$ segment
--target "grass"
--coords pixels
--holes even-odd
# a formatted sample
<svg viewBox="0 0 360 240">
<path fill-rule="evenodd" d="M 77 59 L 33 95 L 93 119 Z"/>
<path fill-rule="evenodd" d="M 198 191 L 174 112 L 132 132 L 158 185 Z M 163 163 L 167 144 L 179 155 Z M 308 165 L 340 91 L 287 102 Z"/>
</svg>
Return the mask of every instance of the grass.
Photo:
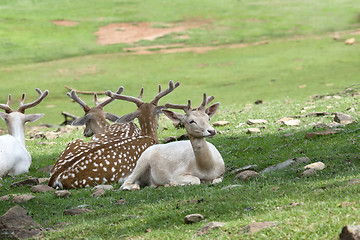
<svg viewBox="0 0 360 240">
<path fill-rule="evenodd" d="M 65 96 L 64 84 L 80 90 L 100 91 L 115 90 L 122 84 L 125 88 L 124 94 L 137 96 L 141 86 L 145 87 L 144 100 L 150 100 L 156 93 L 158 83 L 165 87 L 170 79 L 181 82 L 181 86 L 161 102 L 185 103 L 187 99 L 199 104 L 203 92 L 213 95 L 222 105 L 212 120 L 228 120 L 230 125 L 216 128 L 219 134 L 209 140 L 219 149 L 225 161 L 227 171 L 221 184 L 217 185 L 147 188 L 134 192 L 111 191 L 98 198 L 91 197 L 92 188 L 72 190 L 69 199 L 58 199 L 51 193 L 40 193 L 30 202 L 20 204 L 44 228 L 53 229 L 44 233 L 45 239 L 232 239 L 337 239 L 342 227 L 346 225 L 359 225 L 358 215 L 360 207 L 358 185 L 349 185 L 348 180 L 359 178 L 359 123 L 344 126 L 342 133 L 311 139 L 304 138 L 307 132 L 323 130 L 313 128 L 313 122 L 331 123 L 333 116 L 301 118 L 301 127 L 287 127 L 275 122 L 278 118 L 319 111 L 348 113 L 359 119 L 358 95 L 340 92 L 359 81 L 359 45 L 345 45 L 343 39 L 359 36 L 351 34 L 358 29 L 360 5 L 348 0 L 324 1 L 243 1 L 227 0 L 219 2 L 206 0 L 192 1 L 92 1 L 2 1 L 0 3 L 1 12 L 0 21 L 0 103 L 5 103 L 9 92 L 13 95 L 14 108 L 22 92 L 26 92 L 28 101 L 36 97 L 35 87 L 51 90 L 49 96 L 39 105 L 27 113 L 43 112 L 47 115 L 34 124 L 46 123 L 54 124 L 53 131 L 62 120 L 61 111 L 82 115 L 82 110 Z M 151 41 L 143 41 L 133 44 L 98 45 L 94 34 L 100 26 L 118 22 L 151 22 L 158 27 L 189 19 L 212 20 L 206 27 L 187 30 L 188 39 L 178 39 L 174 33 Z M 8 176 L 1 181 L 0 195 L 29 193 L 29 187 L 10 188 L 11 183 L 30 177 L 49 177 L 36 170 L 54 163 L 69 142 L 82 137 L 80 130 L 54 140 L 38 139 L 27 140 L 26 145 L 33 159 L 29 173 L 14 177 Z M 261 178 L 243 182 L 236 178 L 231 170 L 255 163 L 258 171 L 291 158 L 306 156 L 313 162 L 320 161 L 327 165 L 325 169 L 310 177 L 300 177 L 304 165 L 266 174 Z M 222 46 L 218 49 L 201 54 L 190 52 L 167 54 L 131 55 L 124 52 L 123 47 L 180 43 L 186 46 Z M 244 233 L 240 228 L 254 221 L 276 221 L 279 225 L 251 234 Z M 265 118 L 268 122 L 258 135 L 246 135 L 247 119 Z M 184 130 L 174 129 L 168 119 L 160 118 L 159 138 L 183 134 Z M 135 109 L 132 104 L 115 101 L 105 109 L 120 116 Z M 201 237 L 195 233 L 207 223 L 212 221 L 224 222 L 224 226 Z M 63 216 L 63 210 L 83 205 L 94 211 L 78 216 Z M 199 213 L 205 216 L 205 221 L 195 224 L 184 224 L 184 215 Z M 230 44 L 259 42 L 268 39 L 268 44 L 229 49 Z M 50 21 L 63 19 L 79 22 L 75 27 L 56 26 Z M 0 201 L 0 216 L 16 204 Z M 341 98 L 309 98 L 315 94 L 341 95 Z M 331 39 L 334 32 L 344 32 L 338 42 Z M 234 184 L 242 186 L 226 190 L 221 188 Z M 91 103 L 92 96 L 81 96 L 86 102 Z M 123 205 L 114 204 L 121 198 L 128 202 Z M 265 104 L 253 104 L 261 98 Z M 54 146 L 42 143 L 55 142 Z M 112 184 L 118 190 L 120 184 Z M 291 202 L 300 204 L 290 207 Z M 347 112 L 352 107 L 356 112 Z M 2 121 L 0 127 L 6 128 Z M 294 134 L 284 138 L 287 133 Z"/>
</svg>

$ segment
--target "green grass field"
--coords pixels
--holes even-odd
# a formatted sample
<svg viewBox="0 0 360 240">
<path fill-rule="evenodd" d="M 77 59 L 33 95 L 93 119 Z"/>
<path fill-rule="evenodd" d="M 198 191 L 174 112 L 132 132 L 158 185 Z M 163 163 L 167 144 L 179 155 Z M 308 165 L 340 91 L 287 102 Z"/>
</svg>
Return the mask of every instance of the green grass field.
<svg viewBox="0 0 360 240">
<path fill-rule="evenodd" d="M 169 80 L 181 81 L 180 87 L 160 101 L 183 104 L 190 98 L 194 104 L 200 103 L 203 91 L 213 96 L 222 105 L 211 121 L 226 120 L 231 124 L 217 129 L 219 134 L 209 140 L 218 148 L 224 159 L 227 170 L 222 184 L 211 185 L 147 188 L 134 192 L 111 191 L 98 198 L 91 197 L 92 188 L 71 190 L 72 196 L 67 199 L 55 198 L 52 193 L 35 194 L 35 199 L 21 204 L 42 227 L 52 229 L 44 234 L 44 239 L 304 239 L 337 239 L 344 225 L 359 225 L 359 185 L 351 185 L 347 181 L 359 178 L 359 123 L 343 126 L 341 133 L 312 139 L 305 139 L 306 133 L 325 129 L 313 129 L 313 123 L 322 122 L 328 124 L 333 120 L 333 116 L 301 118 L 301 125 L 297 127 L 283 126 L 275 121 L 282 117 L 317 112 L 339 112 L 351 114 L 358 121 L 358 96 L 342 92 L 350 86 L 358 88 L 360 72 L 360 38 L 358 34 L 360 25 L 360 4 L 350 0 L 322 1 L 216 1 L 163 1 L 159 0 L 143 1 L 2 1 L 0 3 L 0 103 L 6 103 L 8 93 L 12 93 L 14 109 L 22 93 L 26 92 L 28 101 L 36 98 L 35 88 L 49 89 L 50 94 L 42 103 L 27 113 L 45 113 L 45 117 L 32 125 L 44 123 L 58 125 L 63 121 L 62 110 L 79 116 L 83 114 L 82 110 L 66 96 L 65 84 L 79 90 L 96 91 L 116 90 L 120 86 L 124 86 L 126 95 L 137 96 L 141 87 L 145 88 L 144 101 L 152 99 L 159 83 L 165 88 Z M 144 40 L 131 44 L 98 45 L 94 34 L 100 26 L 122 22 L 150 22 L 159 27 L 192 19 L 209 20 L 207 26 L 186 30 L 187 39 L 178 39 L 179 33 L 168 34 L 153 41 Z M 25 142 L 33 160 L 29 173 L 14 177 L 8 176 L 1 181 L 0 195 L 30 193 L 27 187 L 10 188 L 11 183 L 30 177 L 49 177 L 36 170 L 54 163 L 69 142 L 82 137 L 80 130 L 54 140 L 34 139 Z M 313 162 L 322 161 L 327 167 L 312 177 L 301 177 L 302 165 L 282 171 L 264 174 L 262 178 L 244 182 L 237 180 L 231 170 L 252 164 L 258 165 L 257 171 L 289 159 L 306 155 Z M 176 44 L 182 43 L 184 47 L 218 46 L 218 49 L 202 53 L 188 52 L 164 54 L 137 55 L 124 51 L 124 47 Z M 279 225 L 251 234 L 242 233 L 242 227 L 254 221 L 276 221 Z M 159 138 L 183 134 L 184 130 L 173 129 L 171 122 L 164 117 L 160 119 Z M 259 134 L 246 134 L 247 119 L 265 118 L 268 122 Z M 106 111 L 121 115 L 136 109 L 133 104 L 116 101 L 106 107 Z M 207 223 L 212 221 L 224 222 L 225 226 L 200 237 L 195 233 Z M 63 210 L 83 205 L 94 211 L 78 216 L 63 216 Z M 200 212 L 206 220 L 195 224 L 184 224 L 184 215 Z M 79 22 L 75 27 L 53 25 L 52 20 L 69 20 Z M 0 202 L 0 216 L 15 204 L 8 201 Z M 342 98 L 311 98 L 315 95 L 338 95 Z M 344 40 L 353 37 L 357 40 L 354 45 L 345 45 Z M 234 183 L 243 186 L 226 190 L 221 189 Z M 232 44 L 247 43 L 247 47 L 231 48 Z M 91 103 L 93 97 L 80 95 L 86 102 Z M 123 205 L 114 204 L 122 198 L 128 203 Z M 55 142 L 55 145 L 43 145 L 42 142 Z M 267 40 L 268 44 L 250 45 Z M 257 100 L 263 100 L 263 104 L 253 104 Z M 332 39 L 337 32 L 340 40 Z M 291 203 L 301 203 L 297 206 L 289 207 Z M 121 184 L 113 184 L 117 190 Z M 288 133 L 294 133 L 288 137 L 283 136 Z M 6 128 L 1 120 L 0 127 Z"/>
</svg>

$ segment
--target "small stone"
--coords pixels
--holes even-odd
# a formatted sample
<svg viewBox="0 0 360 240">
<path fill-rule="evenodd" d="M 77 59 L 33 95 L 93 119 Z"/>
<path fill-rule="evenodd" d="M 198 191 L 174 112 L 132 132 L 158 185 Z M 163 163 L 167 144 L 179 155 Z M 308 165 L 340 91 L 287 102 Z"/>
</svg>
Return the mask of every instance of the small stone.
<svg viewBox="0 0 360 240">
<path fill-rule="evenodd" d="M 292 120 L 282 121 L 281 122 L 281 123 L 287 126 L 299 126 L 301 125 L 301 121 L 298 119 L 290 119 Z"/>
<path fill-rule="evenodd" d="M 240 229 L 243 231 L 243 232 L 252 234 L 257 232 L 263 229 L 275 226 L 279 224 L 275 221 L 269 221 L 265 222 L 254 222 L 247 225 Z"/>
<path fill-rule="evenodd" d="M 216 229 L 220 228 L 224 226 L 224 223 L 220 222 L 211 222 L 207 224 L 203 227 L 197 232 L 197 235 L 203 235 L 207 234 L 210 230 L 215 229 Z"/>
<path fill-rule="evenodd" d="M 267 120 L 261 119 L 248 119 L 247 122 L 249 125 L 262 124 L 266 124 L 268 123 Z"/>
<path fill-rule="evenodd" d="M 27 179 L 17 182 L 11 184 L 10 186 L 11 188 L 15 187 L 24 186 L 31 186 L 39 184 L 39 182 L 37 178 L 31 178 Z"/>
<path fill-rule="evenodd" d="M 335 118 L 334 116 L 334 121 L 338 123 L 347 125 L 348 124 L 354 123 L 354 119 L 351 115 L 339 113 L 336 113 Z"/>
<path fill-rule="evenodd" d="M 91 195 L 91 197 L 98 197 L 102 196 L 107 192 L 102 188 L 99 188 L 95 189 L 95 190 Z"/>
<path fill-rule="evenodd" d="M 325 167 L 326 167 L 324 163 L 320 162 L 316 162 L 316 163 L 309 164 L 304 167 L 304 169 L 308 169 L 321 170 L 325 169 Z"/>
<path fill-rule="evenodd" d="M 5 195 L 0 197 L 0 201 L 8 201 L 17 195 L 13 194 L 7 194 L 9 195 Z"/>
<path fill-rule="evenodd" d="M 114 190 L 114 187 L 111 185 L 98 185 L 94 187 L 93 190 L 95 190 L 101 188 L 105 190 L 105 191 L 109 191 Z"/>
<path fill-rule="evenodd" d="M 32 186 L 30 190 L 31 192 L 38 193 L 51 191 L 55 191 L 55 189 L 49 186 L 45 185 L 35 185 L 37 186 Z"/>
<path fill-rule="evenodd" d="M 345 44 L 349 45 L 353 45 L 355 42 L 355 38 L 350 38 L 345 40 Z"/>
<path fill-rule="evenodd" d="M 217 121 L 213 123 L 213 126 L 223 126 L 228 125 L 231 123 L 228 121 Z"/>
<path fill-rule="evenodd" d="M 235 188 L 242 187 L 242 185 L 235 184 L 237 185 L 231 185 L 221 188 L 221 190 L 226 190 Z"/>
<path fill-rule="evenodd" d="M 43 184 L 48 182 L 50 178 L 38 178 L 39 184 Z"/>
<path fill-rule="evenodd" d="M 72 216 L 81 214 L 85 213 L 92 212 L 92 210 L 83 208 L 76 208 L 74 209 L 68 209 L 64 210 L 63 215 L 70 215 Z"/>
<path fill-rule="evenodd" d="M 35 198 L 36 197 L 30 194 L 23 194 L 21 195 L 15 196 L 12 201 L 12 202 L 17 203 L 22 203 L 27 202 Z"/>
<path fill-rule="evenodd" d="M 254 171 L 250 170 L 246 170 L 246 171 L 241 172 L 234 177 L 243 181 L 249 180 L 251 179 L 260 177 L 260 174 Z"/>
<path fill-rule="evenodd" d="M 357 226 L 352 225 L 348 225 L 343 227 L 342 231 L 339 236 L 339 240 L 359 240 L 360 238 L 360 225 L 355 225 Z"/>
<path fill-rule="evenodd" d="M 37 172 L 42 173 L 46 173 L 50 174 L 51 170 L 53 166 L 54 165 L 49 165 L 51 166 L 44 167 L 37 170 Z"/>
<path fill-rule="evenodd" d="M 287 133 L 283 135 L 283 137 L 287 137 L 294 136 L 294 133 Z"/>
<path fill-rule="evenodd" d="M 185 216 L 184 220 L 186 222 L 184 223 L 190 224 L 199 222 L 204 220 L 204 217 L 200 214 L 192 214 Z"/>
<path fill-rule="evenodd" d="M 54 194 L 56 197 L 63 198 L 69 198 L 71 196 L 71 192 L 67 190 L 57 190 L 59 191 L 55 191 Z"/>
<path fill-rule="evenodd" d="M 258 128 L 248 128 L 246 131 L 246 133 L 251 134 L 256 133 L 260 133 L 260 129 Z"/>
<path fill-rule="evenodd" d="M 304 171 L 301 175 L 301 176 L 306 177 L 308 177 L 316 174 L 318 172 L 314 169 L 308 169 Z"/>
<path fill-rule="evenodd" d="M 327 131 L 314 132 L 310 132 L 306 133 L 305 137 L 308 139 L 315 138 L 313 137 L 325 136 L 335 134 L 336 134 L 340 131 L 334 130 L 325 130 Z"/>
<path fill-rule="evenodd" d="M 348 181 L 348 184 L 360 184 L 360 179 L 352 179 Z"/>
<path fill-rule="evenodd" d="M 120 199 L 114 204 L 119 205 L 124 205 L 129 203 L 124 199 L 122 198 Z"/>
<path fill-rule="evenodd" d="M 259 167 L 257 166 L 259 165 L 248 165 L 246 166 L 245 166 L 241 168 L 236 169 L 231 171 L 232 174 L 237 174 L 243 171 L 248 170 L 254 170 Z"/>
</svg>

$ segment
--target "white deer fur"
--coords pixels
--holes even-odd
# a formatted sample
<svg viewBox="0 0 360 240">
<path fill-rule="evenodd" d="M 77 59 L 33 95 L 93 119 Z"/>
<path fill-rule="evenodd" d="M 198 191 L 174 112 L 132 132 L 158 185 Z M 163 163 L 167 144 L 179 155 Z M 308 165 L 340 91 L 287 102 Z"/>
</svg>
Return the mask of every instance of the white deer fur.
<svg viewBox="0 0 360 240">
<path fill-rule="evenodd" d="M 149 186 L 200 184 L 201 182 L 216 183 L 221 182 L 225 169 L 224 162 L 220 154 L 214 145 L 206 141 L 204 137 L 213 137 L 216 133 L 215 129 L 209 124 L 209 120 L 214 114 L 219 106 L 219 103 L 214 104 L 205 110 L 206 100 L 206 95 L 204 94 L 203 106 L 193 110 L 190 107 L 190 100 L 185 115 L 180 114 L 167 110 L 163 110 L 166 116 L 175 121 L 179 121 L 184 124 L 190 140 L 154 145 L 145 150 L 139 159 L 133 172 L 120 188 L 124 190 L 135 190 L 140 188 L 140 186 L 151 185 Z"/>
<path fill-rule="evenodd" d="M 26 115 L 22 113 L 18 112 L 14 112 L 8 113 L 0 112 L 0 116 L 6 123 L 8 130 L 9 134 L 7 135 L 0 136 L 0 178 L 8 174 L 12 175 L 16 175 L 28 172 L 32 160 L 30 155 L 26 149 L 25 144 L 25 138 L 24 134 L 25 130 L 25 124 L 28 122 L 34 122 L 40 118 L 45 114 L 30 114 Z"/>
</svg>

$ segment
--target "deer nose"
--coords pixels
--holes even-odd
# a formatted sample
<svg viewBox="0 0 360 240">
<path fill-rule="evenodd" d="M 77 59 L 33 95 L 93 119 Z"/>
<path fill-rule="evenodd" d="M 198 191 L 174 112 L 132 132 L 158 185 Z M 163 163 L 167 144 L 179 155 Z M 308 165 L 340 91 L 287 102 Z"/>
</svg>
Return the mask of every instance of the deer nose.
<svg viewBox="0 0 360 240">
<path fill-rule="evenodd" d="M 211 134 L 209 135 L 214 136 L 216 134 L 216 130 L 206 130 Z"/>
</svg>

